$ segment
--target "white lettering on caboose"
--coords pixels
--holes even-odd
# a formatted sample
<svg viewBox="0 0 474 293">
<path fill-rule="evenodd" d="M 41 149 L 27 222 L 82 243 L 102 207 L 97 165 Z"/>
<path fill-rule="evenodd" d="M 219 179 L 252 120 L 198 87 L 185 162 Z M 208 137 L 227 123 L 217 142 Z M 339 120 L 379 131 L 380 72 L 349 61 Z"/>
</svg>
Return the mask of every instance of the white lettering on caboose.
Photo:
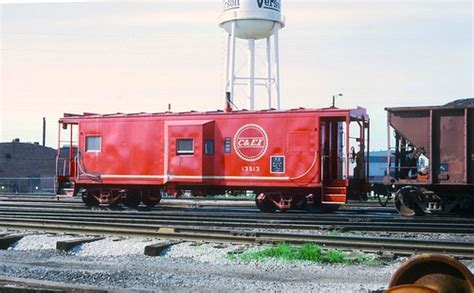
<svg viewBox="0 0 474 293">
<path fill-rule="evenodd" d="M 243 160 L 251 162 L 259 160 L 265 153 L 268 147 L 268 138 L 267 134 L 264 129 L 260 126 L 255 124 L 246 124 L 239 129 L 236 133 L 234 137 L 234 148 L 238 156 Z"/>
<path fill-rule="evenodd" d="M 264 146 L 264 139 L 238 139 L 237 145 L 240 147 L 259 147 L 263 148 Z"/>
</svg>

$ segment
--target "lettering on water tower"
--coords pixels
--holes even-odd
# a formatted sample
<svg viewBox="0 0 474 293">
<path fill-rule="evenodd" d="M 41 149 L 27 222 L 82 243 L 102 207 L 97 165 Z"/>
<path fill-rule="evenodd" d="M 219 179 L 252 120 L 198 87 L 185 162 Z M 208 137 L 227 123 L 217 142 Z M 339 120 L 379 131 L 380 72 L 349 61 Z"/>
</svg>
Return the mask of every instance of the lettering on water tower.
<svg viewBox="0 0 474 293">
<path fill-rule="evenodd" d="M 225 0 L 224 3 L 224 11 L 232 9 L 235 9 L 240 7 L 240 0 Z"/>
<path fill-rule="evenodd" d="M 254 0 L 259 8 L 274 10 L 279 12 L 281 9 L 281 1 L 279 0 Z M 240 0 L 224 0 L 224 11 L 230 10 L 232 9 L 236 9 L 240 8 Z"/>
<path fill-rule="evenodd" d="M 281 4 L 280 0 L 257 0 L 257 5 L 258 3 L 259 8 L 269 9 L 279 11 L 281 10 Z"/>
</svg>

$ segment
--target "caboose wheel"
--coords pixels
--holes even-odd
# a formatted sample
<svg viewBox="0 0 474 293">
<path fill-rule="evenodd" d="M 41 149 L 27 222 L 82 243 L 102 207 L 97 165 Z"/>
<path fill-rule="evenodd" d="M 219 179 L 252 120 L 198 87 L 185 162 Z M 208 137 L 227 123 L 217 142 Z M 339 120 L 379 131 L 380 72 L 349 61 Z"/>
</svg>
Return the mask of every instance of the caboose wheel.
<svg viewBox="0 0 474 293">
<path fill-rule="evenodd" d="M 161 200 L 161 191 L 158 189 L 146 189 L 142 191 L 142 202 L 148 207 L 153 207 L 157 205 Z"/>
<path fill-rule="evenodd" d="M 260 211 L 267 213 L 274 213 L 276 211 L 276 207 L 270 202 L 260 202 L 262 203 L 256 202 L 257 207 L 261 210 Z"/>
<path fill-rule="evenodd" d="M 99 205 L 99 203 L 97 199 L 88 192 L 87 191 L 83 191 L 81 197 L 83 202 L 88 206 L 95 206 Z"/>
<path fill-rule="evenodd" d="M 276 207 L 268 198 L 269 197 L 258 195 L 255 199 L 256 206 L 260 209 L 260 211 L 267 213 L 271 213 L 275 212 L 277 208 Z"/>
<path fill-rule="evenodd" d="M 128 207 L 133 208 L 137 208 L 142 200 L 142 196 L 140 190 L 129 190 L 125 193 L 125 197 L 123 199 L 123 204 Z"/>
</svg>

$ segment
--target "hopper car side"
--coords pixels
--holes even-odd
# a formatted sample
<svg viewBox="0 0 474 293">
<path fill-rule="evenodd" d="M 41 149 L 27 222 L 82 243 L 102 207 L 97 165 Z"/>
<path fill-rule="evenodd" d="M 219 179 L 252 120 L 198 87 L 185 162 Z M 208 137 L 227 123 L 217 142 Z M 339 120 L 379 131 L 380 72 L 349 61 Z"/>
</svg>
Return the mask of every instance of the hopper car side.
<svg viewBox="0 0 474 293">
<path fill-rule="evenodd" d="M 457 211 L 473 212 L 474 208 L 474 105 L 455 105 L 415 107 L 387 108 L 388 120 L 388 149 L 387 158 L 388 164 L 383 184 L 395 198 L 395 204 L 400 213 L 406 216 L 420 215 L 428 213 L 433 214 L 446 214 Z M 421 159 L 424 166 L 421 166 Z"/>
</svg>

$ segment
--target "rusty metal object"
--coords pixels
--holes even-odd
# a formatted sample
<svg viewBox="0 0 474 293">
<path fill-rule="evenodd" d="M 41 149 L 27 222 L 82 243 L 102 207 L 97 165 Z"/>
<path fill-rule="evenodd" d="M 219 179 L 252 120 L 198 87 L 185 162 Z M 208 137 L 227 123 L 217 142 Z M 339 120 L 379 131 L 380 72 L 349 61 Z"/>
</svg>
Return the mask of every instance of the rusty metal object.
<svg viewBox="0 0 474 293">
<path fill-rule="evenodd" d="M 402 264 L 398 270 L 392 276 L 387 293 L 404 293 L 413 292 L 426 293 L 430 292 L 447 293 L 452 293 L 456 292 L 463 293 L 469 293 L 474 292 L 474 278 L 472 272 L 464 265 L 455 259 L 444 255 L 425 254 L 411 258 Z"/>
<path fill-rule="evenodd" d="M 436 290 L 422 286 L 414 285 L 400 285 L 385 291 L 388 293 L 438 293 Z"/>
<path fill-rule="evenodd" d="M 417 215 L 416 214 L 413 203 L 411 201 L 410 193 L 411 189 L 407 189 L 407 187 L 405 187 L 397 191 L 395 198 L 395 206 L 398 212 L 402 215 L 406 217 L 409 217 Z"/>
<path fill-rule="evenodd" d="M 428 213 L 449 213 L 457 208 L 469 211 L 473 209 L 474 201 L 474 106 L 470 104 L 455 103 L 447 106 L 387 108 L 388 116 L 388 141 L 394 157 L 387 169 L 387 176 L 391 182 L 384 182 L 398 187 L 411 186 L 422 188 L 428 191 L 416 204 L 415 209 L 406 204 L 404 195 L 405 207 L 401 210 L 405 211 L 407 207 L 412 210 L 401 214 Z M 391 146 L 390 139 L 390 131 L 392 127 L 395 135 L 395 143 Z M 411 194 L 405 197 L 415 200 Z"/>
</svg>

